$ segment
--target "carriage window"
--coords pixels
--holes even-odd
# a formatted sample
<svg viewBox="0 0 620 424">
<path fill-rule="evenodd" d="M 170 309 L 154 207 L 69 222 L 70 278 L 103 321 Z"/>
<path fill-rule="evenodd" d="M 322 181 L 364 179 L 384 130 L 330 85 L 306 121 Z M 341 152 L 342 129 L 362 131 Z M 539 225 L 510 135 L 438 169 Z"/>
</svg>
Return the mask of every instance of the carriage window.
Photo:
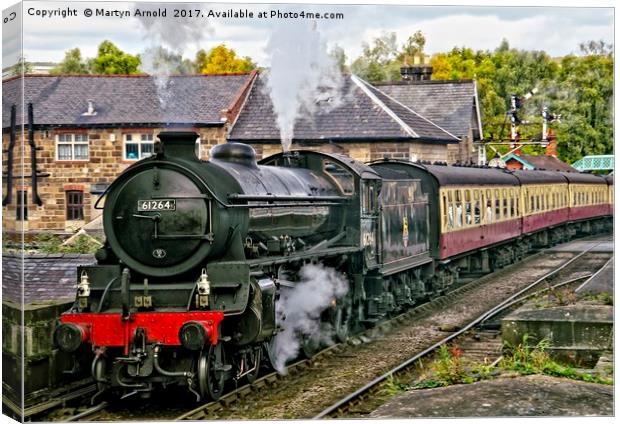
<svg viewBox="0 0 620 424">
<path fill-rule="evenodd" d="M 453 195 L 452 191 L 449 191 L 448 194 L 448 211 L 447 209 L 448 222 L 447 224 L 449 229 L 455 228 L 454 227 L 454 210 L 453 199 Z"/>
<path fill-rule="evenodd" d="M 519 198 L 517 196 L 515 199 L 515 216 L 519 216 L 520 214 Z"/>
<path fill-rule="evenodd" d="M 334 180 L 341 190 L 345 195 L 349 195 L 354 193 L 354 179 L 352 174 L 340 165 L 332 161 L 328 160 L 323 160 L 323 166 L 324 172 Z"/>
<path fill-rule="evenodd" d="M 484 213 L 485 219 L 484 217 L 485 222 L 489 223 L 493 221 L 493 217 L 492 202 L 491 190 L 486 190 L 486 195 L 484 199 Z"/>
<path fill-rule="evenodd" d="M 456 227 L 462 227 L 463 223 L 463 208 L 462 203 L 461 194 L 460 190 L 456 190 L 455 193 L 455 221 Z"/>
<path fill-rule="evenodd" d="M 471 196 L 471 192 L 470 190 L 466 190 L 464 191 L 465 203 L 465 224 L 467 225 L 471 225 L 472 223 L 472 217 Z"/>
<path fill-rule="evenodd" d="M 446 229 L 450 229 L 452 224 L 451 220 L 448 219 L 448 210 L 447 195 L 444 193 L 442 196 L 443 217 L 443 224 L 445 228 Z"/>
</svg>

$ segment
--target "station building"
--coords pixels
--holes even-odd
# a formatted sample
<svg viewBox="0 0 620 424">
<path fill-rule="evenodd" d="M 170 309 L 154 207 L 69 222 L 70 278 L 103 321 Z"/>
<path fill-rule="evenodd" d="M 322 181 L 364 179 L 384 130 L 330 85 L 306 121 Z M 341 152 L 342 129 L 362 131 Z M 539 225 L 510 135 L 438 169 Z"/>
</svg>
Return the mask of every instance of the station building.
<svg viewBox="0 0 620 424">
<path fill-rule="evenodd" d="M 65 234 L 74 232 L 100 215 L 95 205 L 109 184 L 128 166 L 152 153 L 157 135 L 162 130 L 193 130 L 200 135 L 196 153 L 205 160 L 211 147 L 229 140 L 250 143 L 261 158 L 281 151 L 280 136 L 270 99 L 265 88 L 265 75 L 252 72 L 243 74 L 175 76 L 159 79 L 145 75 L 127 76 L 79 75 L 29 75 L 3 80 L 3 230 L 9 235 L 23 231 L 34 234 L 42 232 Z M 467 163 L 472 160 L 471 142 L 482 133 L 475 83 L 471 81 L 419 81 L 374 85 L 350 75 L 344 75 L 340 99 L 323 99 L 328 103 L 334 101 L 336 106 L 322 105 L 312 117 L 304 116 L 295 123 L 293 147 L 343 153 L 362 161 L 385 158 Z M 16 110 L 16 142 L 10 147 L 12 105 Z M 33 150 L 28 139 L 28 103 L 32 105 Z M 32 151 L 36 152 L 35 177 L 31 173 Z M 166 91 L 157 90 L 158 85 L 166 86 Z"/>
</svg>

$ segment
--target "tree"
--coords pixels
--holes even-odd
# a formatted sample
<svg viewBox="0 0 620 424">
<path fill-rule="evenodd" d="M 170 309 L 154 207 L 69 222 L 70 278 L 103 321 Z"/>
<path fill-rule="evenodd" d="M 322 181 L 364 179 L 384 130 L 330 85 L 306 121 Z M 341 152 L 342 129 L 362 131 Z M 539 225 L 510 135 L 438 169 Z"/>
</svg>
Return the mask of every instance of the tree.
<svg viewBox="0 0 620 424">
<path fill-rule="evenodd" d="M 26 61 L 24 56 L 20 56 L 17 62 L 13 66 L 9 72 L 10 76 L 19 76 L 33 72 L 33 67 L 31 63 Z"/>
<path fill-rule="evenodd" d="M 343 48 L 337 44 L 330 50 L 329 54 L 335 61 L 338 65 L 341 72 L 347 72 L 348 68 L 346 62 L 347 57 Z"/>
<path fill-rule="evenodd" d="M 82 58 L 81 52 L 79 48 L 75 48 L 66 52 L 63 61 L 51 70 L 51 74 L 86 74 L 90 73 L 89 67 L 87 62 Z"/>
<path fill-rule="evenodd" d="M 135 74 L 139 73 L 140 59 L 139 57 L 124 52 L 111 42 L 105 39 L 98 47 L 98 55 L 93 60 L 89 62 L 94 74 Z"/>
<path fill-rule="evenodd" d="M 399 61 L 406 65 L 412 65 L 414 62 L 414 57 L 418 56 L 423 55 L 426 42 L 426 39 L 423 34 L 420 30 L 419 30 L 409 37 L 402 47 L 402 50 L 398 57 Z"/>
<path fill-rule="evenodd" d="M 235 73 L 240 72 L 249 72 L 257 67 L 248 56 L 241 58 L 237 57 L 236 52 L 232 49 L 227 48 L 223 43 L 214 47 L 207 52 L 202 49 L 198 51 L 196 55 L 195 66 L 197 72 L 205 74 Z"/>
<path fill-rule="evenodd" d="M 140 57 L 140 70 L 148 74 L 152 74 L 183 75 L 192 74 L 194 71 L 194 65 L 190 59 L 183 59 L 182 55 L 166 49 L 166 48 L 160 46 L 158 47 L 147 49 Z"/>
<path fill-rule="evenodd" d="M 400 64 L 397 59 L 399 53 L 397 45 L 396 34 L 384 32 L 382 35 L 374 39 L 372 44 L 364 43 L 362 44 L 363 51 L 362 55 L 355 60 L 351 66 L 351 71 L 363 79 L 374 82 L 396 80 L 400 78 Z"/>
</svg>

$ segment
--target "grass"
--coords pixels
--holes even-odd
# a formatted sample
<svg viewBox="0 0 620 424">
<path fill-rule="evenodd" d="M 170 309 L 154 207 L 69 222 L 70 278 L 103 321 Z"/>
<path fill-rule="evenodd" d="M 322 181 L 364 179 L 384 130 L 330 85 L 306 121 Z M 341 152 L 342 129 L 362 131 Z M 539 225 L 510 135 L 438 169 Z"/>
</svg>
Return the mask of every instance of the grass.
<svg viewBox="0 0 620 424">
<path fill-rule="evenodd" d="M 550 343 L 546 340 L 542 340 L 532 347 L 529 335 L 524 335 L 521 343 L 517 345 L 513 345 L 507 342 L 504 345 L 504 357 L 500 363 L 500 367 L 506 370 L 514 371 L 522 375 L 540 374 L 545 375 L 568 378 L 570 379 L 609 385 L 613 384 L 613 379 L 603 377 L 593 374 L 578 371 L 569 366 L 561 364 L 553 360 L 549 355 L 547 351 Z"/>
<path fill-rule="evenodd" d="M 490 378 L 503 372 L 515 372 L 521 375 L 539 374 L 609 385 L 613 384 L 613 379 L 579 371 L 571 367 L 554 361 L 548 353 L 549 341 L 543 340 L 533 345 L 530 337 L 526 334 L 519 344 L 515 345 L 505 342 L 503 349 L 503 358 L 496 368 L 487 363 L 479 363 L 467 362 L 462 357 L 462 351 L 457 347 L 442 346 L 437 353 L 437 358 L 431 363 L 429 372 L 424 375 L 412 388 L 419 389 L 442 387 L 457 384 L 468 384 Z M 398 385 L 392 384 L 393 389 L 399 389 Z"/>
<path fill-rule="evenodd" d="M 611 293 L 607 292 L 600 292 L 602 293 L 591 294 L 587 294 L 584 298 L 587 300 L 591 301 L 605 305 L 613 306 L 613 296 Z"/>
</svg>

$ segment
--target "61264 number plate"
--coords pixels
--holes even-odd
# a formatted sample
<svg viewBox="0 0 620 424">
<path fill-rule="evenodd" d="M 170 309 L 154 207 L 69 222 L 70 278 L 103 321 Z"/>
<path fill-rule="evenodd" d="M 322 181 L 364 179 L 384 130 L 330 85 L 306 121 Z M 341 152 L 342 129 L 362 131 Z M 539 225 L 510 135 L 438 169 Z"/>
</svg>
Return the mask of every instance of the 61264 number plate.
<svg viewBox="0 0 620 424">
<path fill-rule="evenodd" d="M 159 199 L 157 200 L 138 200 L 138 211 L 176 211 L 176 199 Z"/>
</svg>

